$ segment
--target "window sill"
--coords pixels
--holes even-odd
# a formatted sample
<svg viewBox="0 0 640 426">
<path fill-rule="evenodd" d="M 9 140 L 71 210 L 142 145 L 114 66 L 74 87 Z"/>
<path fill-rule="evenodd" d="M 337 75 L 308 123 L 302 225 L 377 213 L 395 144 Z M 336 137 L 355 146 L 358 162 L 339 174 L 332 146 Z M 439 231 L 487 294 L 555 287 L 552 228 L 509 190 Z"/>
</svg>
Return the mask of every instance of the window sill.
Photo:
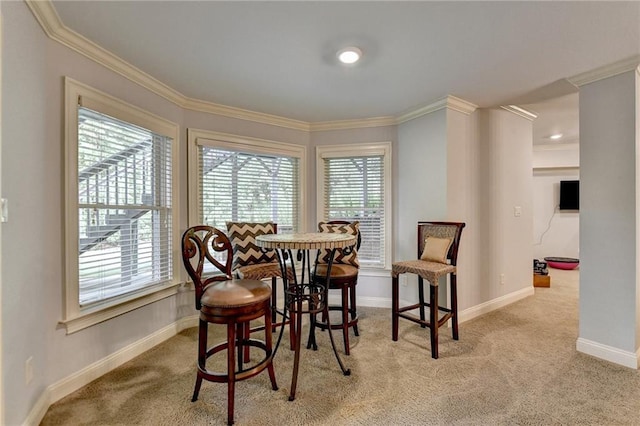
<svg viewBox="0 0 640 426">
<path fill-rule="evenodd" d="M 63 325 L 66 329 L 66 334 L 71 334 L 126 313 L 168 297 L 177 294 L 180 283 L 172 283 L 156 289 L 146 294 L 138 295 L 134 298 L 117 300 L 108 305 L 104 305 L 94 306 L 89 309 L 83 310 L 76 316 L 60 321 L 59 324 Z"/>
</svg>

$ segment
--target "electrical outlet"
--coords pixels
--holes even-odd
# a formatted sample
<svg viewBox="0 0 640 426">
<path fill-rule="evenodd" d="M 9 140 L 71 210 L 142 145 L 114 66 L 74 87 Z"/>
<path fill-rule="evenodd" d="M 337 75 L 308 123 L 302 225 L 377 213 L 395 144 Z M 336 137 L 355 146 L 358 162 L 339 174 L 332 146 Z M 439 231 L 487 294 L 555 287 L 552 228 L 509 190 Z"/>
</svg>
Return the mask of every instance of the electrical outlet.
<svg viewBox="0 0 640 426">
<path fill-rule="evenodd" d="M 406 287 L 407 287 L 407 278 L 406 274 L 401 274 L 400 277 L 400 282 L 401 286 Z"/>
<path fill-rule="evenodd" d="M 25 381 L 26 385 L 29 385 L 33 379 L 33 357 L 31 356 L 26 359 L 25 364 Z"/>
<path fill-rule="evenodd" d="M 505 274 L 503 273 L 501 274 L 500 275 L 500 285 L 504 285 L 505 283 Z"/>
</svg>

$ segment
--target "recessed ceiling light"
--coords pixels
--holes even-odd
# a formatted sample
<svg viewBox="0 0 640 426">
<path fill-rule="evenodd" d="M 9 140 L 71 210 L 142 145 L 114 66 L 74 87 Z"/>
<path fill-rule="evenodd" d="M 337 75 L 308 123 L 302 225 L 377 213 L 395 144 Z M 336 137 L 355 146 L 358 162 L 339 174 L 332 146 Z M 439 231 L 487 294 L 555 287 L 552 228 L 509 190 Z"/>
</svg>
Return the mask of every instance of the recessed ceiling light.
<svg viewBox="0 0 640 426">
<path fill-rule="evenodd" d="M 555 134 L 554 134 L 550 136 L 549 135 L 549 139 L 553 140 L 557 140 L 561 138 L 562 138 L 563 134 L 559 133 Z"/>
<path fill-rule="evenodd" d="M 353 64 L 357 62 L 362 56 L 362 52 L 359 48 L 355 47 L 347 47 L 337 52 L 337 56 L 340 61 L 345 64 Z"/>
</svg>

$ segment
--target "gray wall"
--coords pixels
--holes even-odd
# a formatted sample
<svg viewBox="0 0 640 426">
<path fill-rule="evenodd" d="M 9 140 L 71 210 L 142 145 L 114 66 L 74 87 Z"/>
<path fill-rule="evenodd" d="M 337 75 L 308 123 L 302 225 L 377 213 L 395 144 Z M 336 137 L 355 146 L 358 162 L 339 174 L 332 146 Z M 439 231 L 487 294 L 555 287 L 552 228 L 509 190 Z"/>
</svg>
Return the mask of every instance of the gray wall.
<svg viewBox="0 0 640 426">
<path fill-rule="evenodd" d="M 184 292 L 68 336 L 58 324 L 63 311 L 63 120 L 63 76 L 68 76 L 180 124 L 182 138 L 179 149 L 180 185 L 179 209 L 181 230 L 187 227 L 186 128 L 191 127 L 304 145 L 308 147 L 307 204 L 308 224 L 315 224 L 315 146 L 342 143 L 366 143 L 386 141 L 393 142 L 393 228 L 394 260 L 416 258 L 416 221 L 426 219 L 464 220 L 468 223 L 461 253 L 468 260 L 461 268 L 461 309 L 467 309 L 530 286 L 531 239 L 530 210 L 530 167 L 531 125 L 507 111 L 482 111 L 468 116 L 449 110 L 440 110 L 396 126 L 310 133 L 185 110 L 60 44 L 47 38 L 23 2 L 3 2 L 4 34 L 2 57 L 2 196 L 10 199 L 10 221 L 2 225 L 2 297 L 3 381 L 5 389 L 5 424 L 21 424 L 48 387 L 194 313 L 192 292 Z M 388 276 L 371 277 L 358 296 L 388 298 L 390 293 Z M 25 386 L 24 362 L 33 355 L 35 379 Z M 523 216 L 514 220 L 512 212 L 513 205 L 523 206 Z M 496 284 L 496 274 L 503 271 L 507 278 L 505 285 Z M 407 298 L 415 293 L 415 288 L 402 289 Z"/>
<path fill-rule="evenodd" d="M 416 223 L 420 220 L 449 220 L 466 222 L 459 255 L 459 305 L 462 320 L 487 312 L 479 307 L 499 298 L 522 297 L 532 291 L 531 263 L 532 259 L 532 185 L 531 166 L 532 122 L 502 109 L 482 109 L 468 115 L 449 109 L 443 109 L 399 125 L 398 132 L 396 197 L 394 214 L 397 219 L 394 230 L 396 249 L 394 260 L 411 259 L 416 257 Z M 410 301 L 415 299 L 415 277 L 404 274 L 400 278 L 407 281 L 407 287 L 400 289 L 401 298 Z M 521 208 L 521 215 L 515 218 L 513 209 L 517 206 Z"/>
<path fill-rule="evenodd" d="M 637 189 L 636 185 L 637 131 L 637 101 L 638 97 L 637 72 L 632 71 L 582 86 L 580 92 L 580 173 L 581 181 L 580 240 L 581 272 L 579 337 L 586 340 L 633 353 L 637 350 L 638 315 L 637 262 Z"/>
<path fill-rule="evenodd" d="M 52 134 L 48 126 L 54 120 L 47 116 L 50 90 L 47 81 L 47 41 L 39 26 L 23 3 L 3 2 L 2 99 L 2 195 L 10 201 L 9 222 L 2 224 L 2 334 L 5 423 L 20 424 L 47 384 L 46 358 L 53 348 L 51 334 L 58 320 L 51 322 L 52 310 L 59 309 L 61 305 L 51 306 L 51 300 L 61 301 L 61 257 L 49 254 L 61 252 L 61 217 L 60 192 L 60 160 L 59 129 Z M 29 356 L 34 356 L 34 380 L 28 388 L 25 384 L 24 363 Z M 48 214 L 35 217 L 34 212 L 44 212 Z"/>
<path fill-rule="evenodd" d="M 188 126 L 308 145 L 309 133 L 187 111 L 58 43 L 47 38 L 24 2 L 3 2 L 2 101 L 3 122 L 2 133 L 2 194 L 10 203 L 10 221 L 2 225 L 2 298 L 3 380 L 5 392 L 5 424 L 21 424 L 49 386 L 187 316 L 195 314 L 192 292 L 183 292 L 70 335 L 58 323 L 63 315 L 63 235 L 65 223 L 63 215 L 63 151 L 64 93 L 63 76 L 68 76 L 181 125 L 181 139 L 179 148 L 180 200 L 176 207 L 180 215 L 180 231 L 187 227 L 186 130 Z M 33 356 L 34 379 L 29 385 L 25 385 L 25 360 Z"/>
<path fill-rule="evenodd" d="M 397 239 L 395 250 L 395 259 L 411 259 L 416 257 L 417 222 L 421 220 L 447 220 L 447 109 L 442 109 L 432 113 L 401 124 L 398 129 L 398 145 L 395 158 L 396 158 L 397 179 L 394 184 L 397 202 L 394 213 L 398 219 L 394 234 L 403 237 Z"/>
</svg>

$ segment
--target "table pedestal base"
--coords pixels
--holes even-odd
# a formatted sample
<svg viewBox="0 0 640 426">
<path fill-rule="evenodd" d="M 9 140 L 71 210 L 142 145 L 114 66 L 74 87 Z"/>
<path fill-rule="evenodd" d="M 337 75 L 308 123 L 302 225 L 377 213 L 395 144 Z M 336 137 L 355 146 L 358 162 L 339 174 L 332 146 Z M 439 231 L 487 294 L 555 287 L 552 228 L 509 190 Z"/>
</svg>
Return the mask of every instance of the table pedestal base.
<svg viewBox="0 0 640 426">
<path fill-rule="evenodd" d="M 307 348 L 317 349 L 314 323 L 316 314 L 320 313 L 326 316 L 330 340 L 333 352 L 343 374 L 348 377 L 352 372 L 344 364 L 338 353 L 329 320 L 328 287 L 324 285 L 315 283 L 298 283 L 294 268 L 295 283 L 288 283 L 285 277 L 285 301 L 284 318 L 289 313 L 293 326 L 291 332 L 293 336 L 292 340 L 294 344 L 294 363 L 289 401 L 295 400 L 300 359 L 302 328 L 302 316 L 310 313 L 310 328 Z M 286 259 L 292 259 L 290 251 L 278 250 L 278 257 L 282 266 L 286 268 Z M 308 250 L 303 255 L 301 282 L 305 280 L 305 265 L 309 265 Z M 282 325 L 274 351 L 274 356 L 278 349 L 284 332 L 284 327 Z M 311 274 L 307 275 L 311 281 Z M 330 273 L 330 265 L 327 272 Z M 327 277 L 327 284 L 330 278 Z"/>
</svg>

